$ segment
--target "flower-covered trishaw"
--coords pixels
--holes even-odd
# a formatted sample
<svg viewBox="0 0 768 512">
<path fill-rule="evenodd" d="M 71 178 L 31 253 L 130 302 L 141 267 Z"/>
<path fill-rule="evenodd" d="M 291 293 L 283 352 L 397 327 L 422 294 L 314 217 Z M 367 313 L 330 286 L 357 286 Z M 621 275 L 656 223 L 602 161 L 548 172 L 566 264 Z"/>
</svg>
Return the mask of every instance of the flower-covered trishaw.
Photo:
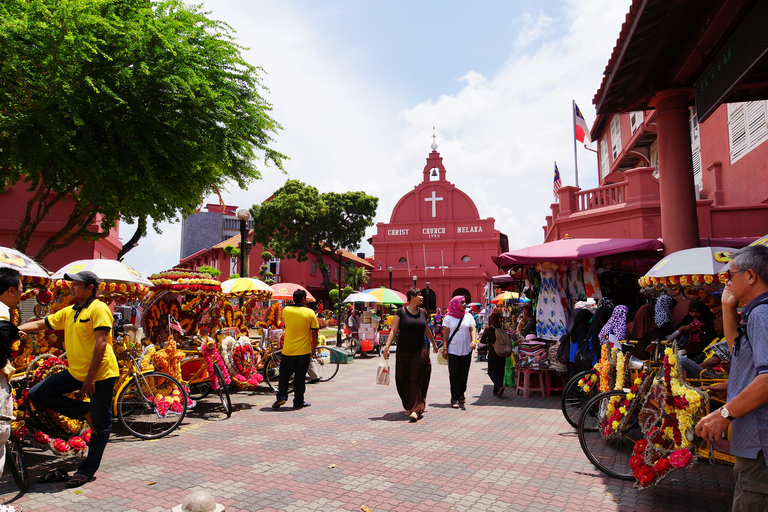
<svg viewBox="0 0 768 512">
<path fill-rule="evenodd" d="M 653 357 L 647 361 L 637 359 L 606 343 L 601 348 L 601 357 L 593 375 L 586 377 L 590 387 L 596 387 L 599 394 L 590 399 L 582 409 L 579 424 L 579 439 L 585 454 L 596 467 L 612 477 L 636 481 L 636 487 L 643 488 L 656 484 L 674 471 L 694 467 L 697 456 L 732 464 L 735 459 L 715 441 L 714 445 L 695 436 L 695 424 L 710 410 L 710 400 L 719 400 L 693 385 L 710 385 L 721 382 L 722 378 L 712 379 L 690 376 L 684 380 L 677 343 L 662 341 L 655 345 Z M 691 300 L 702 300 L 716 312 L 719 307 L 715 292 L 723 286 L 726 277 L 719 272 L 729 255 L 713 249 L 711 254 L 715 261 L 708 273 L 657 277 L 647 275 L 639 280 L 644 292 L 650 294 L 667 293 L 671 295 L 683 294 Z"/>
</svg>

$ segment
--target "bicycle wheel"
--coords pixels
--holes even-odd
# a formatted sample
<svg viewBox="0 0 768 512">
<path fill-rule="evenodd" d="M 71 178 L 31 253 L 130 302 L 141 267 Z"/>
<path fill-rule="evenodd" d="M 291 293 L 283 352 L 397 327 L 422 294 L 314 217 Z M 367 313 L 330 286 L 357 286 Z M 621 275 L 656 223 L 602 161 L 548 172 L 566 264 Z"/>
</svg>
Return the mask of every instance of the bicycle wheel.
<svg viewBox="0 0 768 512">
<path fill-rule="evenodd" d="M 212 390 L 211 386 L 209 382 L 201 382 L 197 383 L 188 385 L 190 390 L 189 395 L 191 399 L 196 401 L 201 400 L 208 396 Z"/>
<path fill-rule="evenodd" d="M 15 435 L 11 435 L 10 439 L 6 443 L 5 449 L 6 451 L 5 468 L 10 470 L 14 480 L 21 491 L 26 492 L 29 487 L 29 475 L 23 457 L 23 451 L 19 440 Z"/>
<path fill-rule="evenodd" d="M 347 340 L 347 350 L 351 353 L 353 357 L 358 354 L 361 347 L 360 342 L 356 337 L 350 336 Z"/>
<path fill-rule="evenodd" d="M 148 372 L 135 376 L 120 392 L 117 399 L 117 413 L 120 423 L 130 434 L 142 439 L 157 439 L 168 434 L 178 427 L 184 419 L 187 409 L 187 396 L 181 384 L 174 377 L 158 372 Z M 179 396 L 179 401 L 171 405 L 157 398 L 165 399 L 174 395 Z"/>
<path fill-rule="evenodd" d="M 218 381 L 219 385 L 216 391 L 224 408 L 227 418 L 231 417 L 232 409 L 230 394 L 222 372 L 218 364 L 214 363 L 213 365 L 215 377 Z"/>
<path fill-rule="evenodd" d="M 265 363 L 264 370 L 264 380 L 266 380 L 270 388 L 276 392 L 278 391 L 279 384 L 281 352 L 278 351 L 273 353 Z M 290 377 L 288 385 L 288 392 L 289 394 L 293 392 L 293 377 Z"/>
<path fill-rule="evenodd" d="M 583 406 L 597 393 L 597 387 L 596 383 L 590 389 L 589 393 L 585 393 L 577 384 L 584 377 L 595 373 L 595 369 L 590 369 L 579 373 L 569 380 L 564 389 L 561 396 L 561 409 L 565 418 L 572 427 L 578 428 L 578 423 Z"/>
<path fill-rule="evenodd" d="M 318 347 L 317 353 L 312 355 L 312 360 L 314 363 L 314 368 L 320 380 L 324 382 L 330 380 L 338 373 L 339 365 L 339 358 L 335 357 L 332 357 L 331 351 L 325 347 Z"/>
<path fill-rule="evenodd" d="M 633 412 L 624 431 L 617 433 L 609 441 L 604 438 L 599 425 L 605 420 L 607 406 L 610 399 L 616 396 L 623 398 L 626 394 L 622 391 L 609 391 L 595 396 L 585 405 L 579 423 L 579 440 L 584 453 L 593 465 L 604 473 L 614 478 L 625 480 L 633 480 L 634 476 L 629 465 L 635 442 L 643 437 L 637 418 L 637 411 Z"/>
</svg>

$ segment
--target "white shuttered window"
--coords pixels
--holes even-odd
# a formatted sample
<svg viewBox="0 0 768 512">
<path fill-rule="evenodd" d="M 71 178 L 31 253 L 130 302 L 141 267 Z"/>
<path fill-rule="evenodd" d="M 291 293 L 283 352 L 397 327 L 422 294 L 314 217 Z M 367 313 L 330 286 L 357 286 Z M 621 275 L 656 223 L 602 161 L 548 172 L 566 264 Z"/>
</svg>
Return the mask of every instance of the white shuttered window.
<svg viewBox="0 0 768 512">
<path fill-rule="evenodd" d="M 698 119 L 695 111 L 693 108 L 689 108 L 689 126 L 691 142 L 691 146 L 694 182 L 697 190 L 701 190 L 703 186 L 702 178 L 702 168 L 700 146 L 699 130 Z"/>
<path fill-rule="evenodd" d="M 616 114 L 611 120 L 610 127 L 610 132 L 612 148 L 613 160 L 616 161 L 622 149 L 621 144 L 620 115 Z"/>
<path fill-rule="evenodd" d="M 610 166 L 607 141 L 603 138 L 600 142 L 600 177 L 601 181 L 609 174 L 610 170 Z"/>
<path fill-rule="evenodd" d="M 767 113 L 768 101 L 763 100 L 754 102 L 736 103 L 727 104 L 731 164 L 734 162 L 768 139 L 768 118 Z"/>
</svg>

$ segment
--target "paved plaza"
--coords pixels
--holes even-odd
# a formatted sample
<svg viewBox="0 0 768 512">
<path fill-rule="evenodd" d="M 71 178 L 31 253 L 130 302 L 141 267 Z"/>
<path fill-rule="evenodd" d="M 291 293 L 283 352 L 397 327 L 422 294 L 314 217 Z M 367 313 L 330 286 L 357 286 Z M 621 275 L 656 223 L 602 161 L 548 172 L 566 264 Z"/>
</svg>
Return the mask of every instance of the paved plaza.
<svg viewBox="0 0 768 512">
<path fill-rule="evenodd" d="M 342 510 L 403 511 L 563 511 L 729 511 L 733 486 L 732 467 L 703 462 L 691 471 L 674 473 L 654 488 L 637 492 L 630 483 L 611 479 L 596 471 L 583 454 L 576 435 L 561 416 L 559 394 L 549 398 L 523 398 L 508 389 L 503 399 L 495 397 L 483 363 L 472 362 L 466 410 L 451 409 L 446 366 L 434 365 L 425 418 L 413 424 L 403 413 L 395 388 L 373 385 L 379 356 L 343 364 L 333 381 L 308 386 L 309 408 L 272 410 L 273 396 L 263 384 L 261 391 L 233 393 L 234 414 L 227 420 L 210 396 L 188 415 L 182 427 L 166 438 L 146 442 L 124 435 L 117 424 L 97 478 L 79 489 L 66 489 L 63 484 L 37 484 L 35 480 L 62 462 L 29 449 L 27 456 L 33 482 L 30 490 L 20 498 L 9 474 L 1 482 L 2 499 L 28 511 L 132 511 L 167 512 L 193 490 L 207 490 L 229 511 L 322 511 Z M 68 460 L 67 469 L 74 470 L 75 461 Z"/>
</svg>

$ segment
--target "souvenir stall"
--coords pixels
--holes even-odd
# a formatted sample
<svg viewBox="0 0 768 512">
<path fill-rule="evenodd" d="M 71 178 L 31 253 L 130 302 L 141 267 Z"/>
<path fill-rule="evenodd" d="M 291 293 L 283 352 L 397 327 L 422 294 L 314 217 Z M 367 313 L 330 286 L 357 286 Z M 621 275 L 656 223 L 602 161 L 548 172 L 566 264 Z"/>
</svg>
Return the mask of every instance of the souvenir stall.
<svg viewBox="0 0 768 512">
<path fill-rule="evenodd" d="M 380 304 L 380 300 L 372 294 L 359 292 L 361 293 L 353 293 L 346 297 L 343 302 L 349 304 L 362 304 L 363 308 L 358 329 L 358 339 L 360 343 L 360 353 L 367 353 L 376 350 L 381 354 L 381 348 L 378 330 L 379 320 L 373 321 L 370 304 Z"/>
</svg>

